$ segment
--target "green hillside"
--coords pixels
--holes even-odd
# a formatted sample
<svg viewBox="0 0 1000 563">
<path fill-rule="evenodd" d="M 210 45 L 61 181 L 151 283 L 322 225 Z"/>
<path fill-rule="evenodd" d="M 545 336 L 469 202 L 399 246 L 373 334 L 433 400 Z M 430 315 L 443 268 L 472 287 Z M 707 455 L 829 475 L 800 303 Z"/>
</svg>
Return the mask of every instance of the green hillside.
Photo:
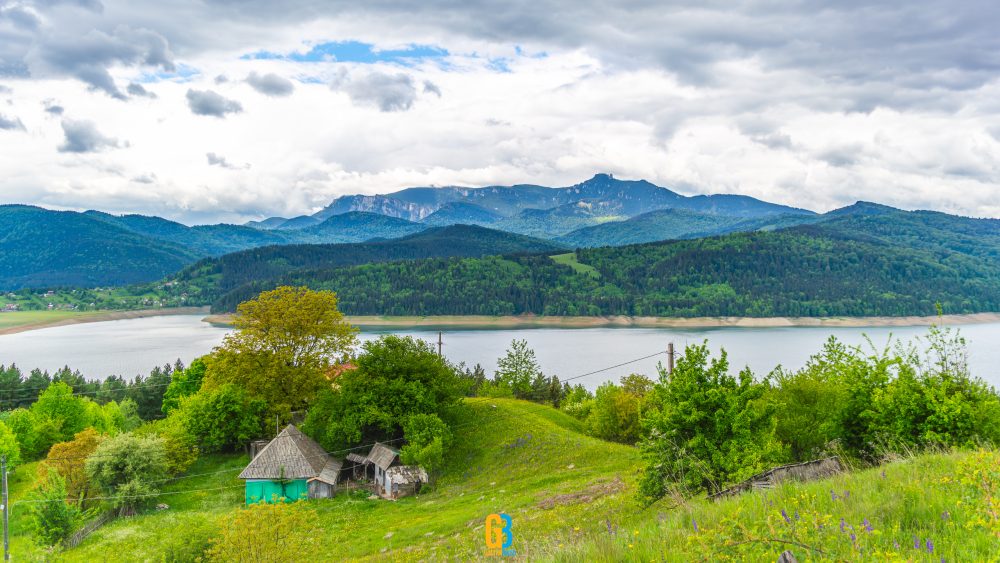
<svg viewBox="0 0 1000 563">
<path fill-rule="evenodd" d="M 180 273 L 177 277 L 185 291 L 208 302 L 227 303 L 233 307 L 241 301 L 259 293 L 258 287 L 271 286 L 285 273 L 302 270 L 315 270 L 328 271 L 333 268 L 362 264 L 436 257 L 460 257 L 502 254 L 550 252 L 564 249 L 559 244 L 514 234 L 471 225 L 455 225 L 447 227 L 430 228 L 414 235 L 388 240 L 353 244 L 276 246 L 250 250 L 200 262 Z"/>
<path fill-rule="evenodd" d="M 924 455 L 814 483 L 786 484 L 772 491 L 750 493 L 717 503 L 695 498 L 677 505 L 668 499 L 644 508 L 635 501 L 635 486 L 641 462 L 636 449 L 587 437 L 576 420 L 548 406 L 506 399 L 470 399 L 457 421 L 455 446 L 447 456 L 448 465 L 435 491 L 395 501 L 368 500 L 367 493 L 341 494 L 331 500 L 308 501 L 318 514 L 323 533 L 318 539 L 324 560 L 471 560 L 484 556 L 483 521 L 488 513 L 503 512 L 513 517 L 514 549 L 524 559 L 568 561 L 656 560 L 683 561 L 707 557 L 712 560 L 774 560 L 787 548 L 801 560 L 863 560 L 958 561 L 987 560 L 995 554 L 997 523 L 988 513 L 987 494 L 977 483 L 996 484 L 997 453 Z M 208 456 L 167 487 L 159 500 L 170 508 L 116 521 L 99 529 L 77 547 L 48 557 L 60 561 L 130 560 L 161 561 L 184 545 L 215 533 L 218 518 L 243 508 L 242 483 L 234 478 L 247 460 L 244 456 Z M 23 499 L 33 465 L 20 468 L 12 482 L 12 547 L 15 560 L 45 559 L 45 553 L 30 543 L 23 510 L 16 502 Z M 932 540 L 935 552 L 928 553 L 925 541 Z M 972 472 L 986 470 L 982 482 Z M 912 547 L 916 536 L 921 549 Z"/>
<path fill-rule="evenodd" d="M 0 289 L 8 290 L 25 287 L 72 285 L 87 287 L 130 284 L 161 278 L 196 260 L 200 254 L 182 245 L 153 239 L 124 228 L 79 213 L 52 211 L 30 206 L 4 204 L 0 210 Z"/>
<path fill-rule="evenodd" d="M 629 246 L 577 250 L 574 264 L 542 255 L 500 257 L 433 259 L 292 272 L 274 282 L 337 290 L 345 313 L 371 315 L 507 315 L 528 313 L 544 315 L 722 316 L 865 316 L 934 315 L 939 302 L 947 313 L 967 313 L 1000 310 L 1000 221 L 952 217 L 944 221 L 938 214 L 894 211 L 874 215 L 848 212 L 824 222 L 776 230 Z M 216 310 L 231 310 L 238 300 L 215 301 Z"/>
</svg>

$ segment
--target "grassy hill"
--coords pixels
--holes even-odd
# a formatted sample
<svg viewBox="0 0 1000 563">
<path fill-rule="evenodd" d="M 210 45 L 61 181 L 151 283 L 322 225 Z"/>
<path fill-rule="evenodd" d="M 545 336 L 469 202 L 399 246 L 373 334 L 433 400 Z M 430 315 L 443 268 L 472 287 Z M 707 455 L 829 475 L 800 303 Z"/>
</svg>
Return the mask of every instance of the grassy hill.
<svg viewBox="0 0 1000 563">
<path fill-rule="evenodd" d="M 366 493 L 342 494 L 331 500 L 311 501 L 322 524 L 324 560 L 469 560 L 483 557 L 483 520 L 489 513 L 504 512 L 513 517 L 514 547 L 524 559 L 568 561 L 655 560 L 776 560 L 780 552 L 790 548 L 800 560 L 883 560 L 940 561 L 989 560 L 993 555 L 999 523 L 986 511 L 985 494 L 970 472 L 977 468 L 993 471 L 991 484 L 999 481 L 1000 456 L 995 453 L 926 455 L 813 483 L 784 485 L 772 491 L 751 493 L 717 503 L 695 499 L 676 505 L 668 499 L 645 509 L 636 503 L 634 493 L 641 462 L 636 449 L 587 437 L 576 420 L 549 407 L 521 401 L 479 398 L 470 400 L 457 421 L 455 445 L 435 491 L 396 501 L 368 500 Z M 127 554 L 131 561 L 159 561 L 187 541 L 213 534 L 217 519 L 243 507 L 242 483 L 234 478 L 247 461 L 246 456 L 210 456 L 202 459 L 183 477 L 166 487 L 160 500 L 171 508 L 111 523 L 95 532 L 77 547 L 51 557 L 61 561 L 116 560 Z M 16 559 L 43 559 L 45 554 L 28 540 L 24 507 L 15 505 L 11 541 Z M 33 467 L 25 465 L 12 479 L 12 501 L 23 499 Z M 922 543 L 919 550 L 912 547 L 914 535 Z M 934 553 L 927 553 L 927 539 L 933 541 Z"/>
</svg>

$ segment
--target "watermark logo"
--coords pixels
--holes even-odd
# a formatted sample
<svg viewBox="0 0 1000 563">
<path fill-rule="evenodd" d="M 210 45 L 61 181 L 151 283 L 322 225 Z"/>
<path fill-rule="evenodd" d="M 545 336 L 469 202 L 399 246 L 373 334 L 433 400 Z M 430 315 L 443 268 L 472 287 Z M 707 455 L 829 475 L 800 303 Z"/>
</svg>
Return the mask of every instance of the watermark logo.
<svg viewBox="0 0 1000 563">
<path fill-rule="evenodd" d="M 506 514 L 498 514 L 494 513 L 487 516 L 485 522 L 486 557 L 516 556 L 516 551 L 513 547 L 512 518 Z"/>
</svg>

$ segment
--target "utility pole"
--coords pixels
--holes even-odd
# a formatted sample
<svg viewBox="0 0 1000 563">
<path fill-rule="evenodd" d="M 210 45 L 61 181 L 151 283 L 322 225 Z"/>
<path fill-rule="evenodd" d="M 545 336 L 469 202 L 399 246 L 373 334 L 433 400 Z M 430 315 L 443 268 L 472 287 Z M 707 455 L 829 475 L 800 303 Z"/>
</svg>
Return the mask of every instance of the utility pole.
<svg viewBox="0 0 1000 563">
<path fill-rule="evenodd" d="M 442 355 L 443 338 L 443 333 L 439 331 L 438 346 L 438 353 L 440 358 L 443 354 Z"/>
<path fill-rule="evenodd" d="M 2 472 L 2 497 L 3 519 L 3 531 L 4 561 L 10 561 L 9 544 L 9 535 L 8 528 L 9 520 L 8 491 L 7 468 L 7 456 L 3 455 L 0 459 L 0 472 Z"/>
<path fill-rule="evenodd" d="M 674 367 L 674 363 L 675 355 L 674 346 L 673 342 L 669 342 L 667 347 L 668 363 L 668 374 L 672 374 Z"/>
</svg>

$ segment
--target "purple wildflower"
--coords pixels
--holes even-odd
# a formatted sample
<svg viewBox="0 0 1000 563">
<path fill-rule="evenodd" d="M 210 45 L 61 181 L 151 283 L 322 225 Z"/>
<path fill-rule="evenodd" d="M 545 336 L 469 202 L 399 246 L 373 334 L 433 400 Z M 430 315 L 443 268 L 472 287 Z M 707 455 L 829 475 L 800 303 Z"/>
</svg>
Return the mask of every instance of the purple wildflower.
<svg viewBox="0 0 1000 563">
<path fill-rule="evenodd" d="M 914 549 L 920 549 L 921 545 L 921 543 L 917 536 L 913 536 L 914 544 Z"/>
<path fill-rule="evenodd" d="M 843 533 L 845 530 L 845 522 L 844 518 L 841 518 L 840 523 L 840 531 Z"/>
<path fill-rule="evenodd" d="M 781 514 L 785 521 L 790 524 L 791 522 L 791 520 L 784 509 L 782 509 L 781 512 Z"/>
<path fill-rule="evenodd" d="M 831 495 L 831 499 L 832 501 L 836 501 L 838 497 L 836 493 L 832 490 L 830 491 Z"/>
<path fill-rule="evenodd" d="M 863 522 L 863 524 L 867 532 L 872 532 L 873 528 L 868 519 L 866 517 Z"/>
<path fill-rule="evenodd" d="M 692 521 L 693 528 L 696 533 L 700 531 L 699 530 L 697 523 L 693 518 Z"/>
<path fill-rule="evenodd" d="M 950 517 L 950 515 L 948 511 L 944 511 L 941 516 L 943 521 L 944 520 L 947 521 Z"/>
<path fill-rule="evenodd" d="M 926 539 L 926 546 L 928 553 L 933 553 L 934 547 L 933 543 L 930 539 Z"/>
<path fill-rule="evenodd" d="M 856 542 L 856 536 L 853 532 L 850 534 L 850 538 L 852 542 Z"/>
<path fill-rule="evenodd" d="M 881 473 L 881 476 L 884 480 L 886 477 L 886 473 L 884 469 Z"/>
<path fill-rule="evenodd" d="M 896 550 L 900 549 L 900 546 L 897 540 L 894 540 L 894 547 Z"/>
</svg>

